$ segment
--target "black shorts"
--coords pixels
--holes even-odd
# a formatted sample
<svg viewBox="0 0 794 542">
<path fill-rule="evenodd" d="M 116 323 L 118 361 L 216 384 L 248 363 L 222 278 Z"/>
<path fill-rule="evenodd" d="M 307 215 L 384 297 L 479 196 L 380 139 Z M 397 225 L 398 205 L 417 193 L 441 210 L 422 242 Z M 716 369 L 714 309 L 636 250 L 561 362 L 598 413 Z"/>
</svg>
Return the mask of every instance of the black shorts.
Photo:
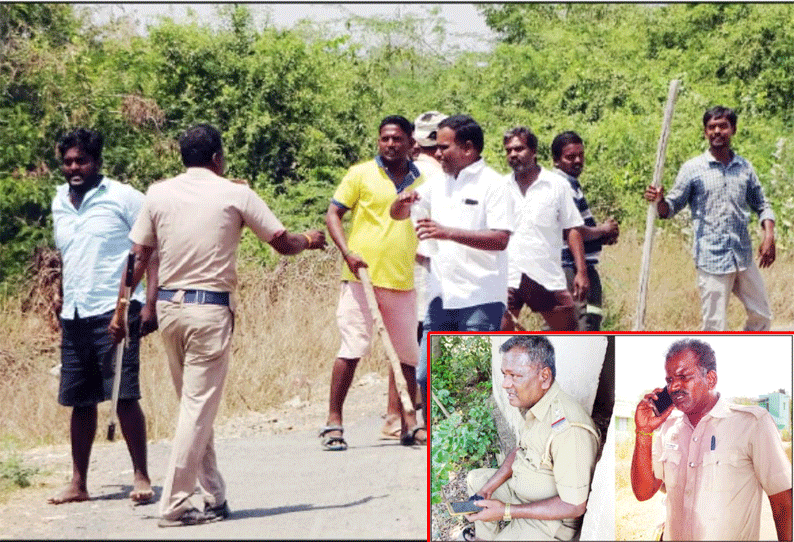
<svg viewBox="0 0 794 542">
<path fill-rule="evenodd" d="M 115 348 L 107 329 L 113 315 L 113 311 L 101 315 L 74 319 L 62 319 L 61 372 L 58 401 L 62 406 L 81 407 L 95 405 L 112 397 L 112 387 L 114 374 Z M 140 399 L 139 374 L 139 336 L 141 303 L 134 301 L 130 304 L 129 315 L 130 338 L 123 359 L 119 395 L 120 399 L 135 400 Z"/>
<path fill-rule="evenodd" d="M 513 311 L 520 311 L 523 306 L 527 305 L 532 311 L 537 313 L 560 312 L 574 309 L 574 301 L 568 290 L 550 291 L 543 286 L 527 276 L 526 274 L 522 274 L 519 288 L 508 288 L 508 310 Z"/>
</svg>

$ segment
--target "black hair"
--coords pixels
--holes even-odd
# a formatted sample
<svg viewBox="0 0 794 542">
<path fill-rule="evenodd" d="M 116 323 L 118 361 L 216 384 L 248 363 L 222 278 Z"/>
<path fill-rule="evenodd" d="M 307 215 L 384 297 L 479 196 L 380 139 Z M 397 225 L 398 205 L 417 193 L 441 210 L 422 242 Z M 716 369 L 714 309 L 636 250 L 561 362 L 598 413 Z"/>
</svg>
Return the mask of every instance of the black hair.
<svg viewBox="0 0 794 542">
<path fill-rule="evenodd" d="M 57 150 L 61 157 L 71 148 L 77 147 L 82 151 L 91 156 L 96 163 L 101 163 L 104 138 L 101 133 L 97 131 L 83 128 L 78 128 L 61 137 L 57 145 Z"/>
<path fill-rule="evenodd" d="M 198 124 L 185 131 L 180 138 L 179 142 L 183 163 L 187 167 L 205 167 L 212 163 L 213 156 L 217 153 L 222 153 L 222 143 L 221 136 L 218 130 L 212 126 L 207 124 Z"/>
<path fill-rule="evenodd" d="M 553 380 L 556 376 L 555 357 L 553 346 L 550 341 L 544 336 L 515 335 L 502 344 L 499 351 L 504 354 L 513 349 L 518 348 L 526 352 L 533 363 L 538 363 L 545 367 L 549 367 Z"/>
<path fill-rule="evenodd" d="M 510 129 L 504 133 L 503 144 L 507 144 L 512 138 L 517 137 L 521 139 L 526 144 L 528 148 L 534 152 L 537 152 L 538 140 L 536 135 L 528 128 L 524 126 L 519 126 Z"/>
<path fill-rule="evenodd" d="M 484 135 L 481 127 L 473 118 L 467 115 L 458 114 L 448 117 L 439 123 L 438 128 L 439 132 L 443 128 L 450 128 L 455 134 L 455 142 L 459 145 L 463 145 L 466 141 L 470 141 L 479 154 L 484 149 Z"/>
<path fill-rule="evenodd" d="M 385 125 L 395 125 L 399 127 L 408 137 L 412 137 L 414 129 L 414 125 L 409 120 L 402 116 L 398 115 L 392 115 L 384 118 L 381 122 L 379 126 L 379 133 Z"/>
<path fill-rule="evenodd" d="M 705 342 L 695 339 L 682 339 L 672 344 L 668 350 L 666 357 L 666 363 L 675 356 L 686 351 L 691 351 L 697 357 L 699 366 L 704 376 L 710 371 L 716 371 L 716 358 L 713 349 Z"/>
<path fill-rule="evenodd" d="M 551 144 L 551 152 L 553 161 L 557 161 L 561 158 L 564 147 L 570 144 L 583 144 L 583 141 L 579 135 L 572 131 L 567 131 L 559 134 L 554 138 Z"/>
<path fill-rule="evenodd" d="M 713 119 L 726 118 L 729 122 L 734 130 L 736 129 L 737 119 L 737 115 L 732 109 L 721 106 L 716 106 L 709 109 L 704 113 L 703 120 L 704 129 L 708 122 Z"/>
</svg>

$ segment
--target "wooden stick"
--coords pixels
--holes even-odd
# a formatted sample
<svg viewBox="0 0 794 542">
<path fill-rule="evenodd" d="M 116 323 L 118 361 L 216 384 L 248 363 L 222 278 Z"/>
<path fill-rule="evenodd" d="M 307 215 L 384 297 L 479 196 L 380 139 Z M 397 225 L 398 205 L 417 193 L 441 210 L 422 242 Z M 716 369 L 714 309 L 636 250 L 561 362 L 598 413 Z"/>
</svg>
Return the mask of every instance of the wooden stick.
<svg viewBox="0 0 794 542">
<path fill-rule="evenodd" d="M 379 335 L 382 341 L 391 365 L 395 380 L 395 383 L 402 402 L 404 412 L 410 415 L 415 413 L 414 405 L 407 388 L 407 383 L 402 372 L 400 361 L 392 342 L 383 322 L 382 316 L 379 310 L 373 287 L 366 268 L 359 268 L 358 272 L 365 294 L 369 308 Z"/>
<path fill-rule="evenodd" d="M 657 216 L 656 203 L 651 203 L 648 208 L 646 219 L 646 226 L 641 269 L 640 271 L 637 310 L 633 331 L 644 331 L 644 322 L 646 310 L 646 303 L 652 247 L 655 230 L 655 220 Z M 654 187 L 659 187 L 661 183 L 667 145 L 674 108 L 680 83 L 678 79 L 670 82 L 666 107 L 657 151 L 655 167 L 652 183 Z"/>
</svg>

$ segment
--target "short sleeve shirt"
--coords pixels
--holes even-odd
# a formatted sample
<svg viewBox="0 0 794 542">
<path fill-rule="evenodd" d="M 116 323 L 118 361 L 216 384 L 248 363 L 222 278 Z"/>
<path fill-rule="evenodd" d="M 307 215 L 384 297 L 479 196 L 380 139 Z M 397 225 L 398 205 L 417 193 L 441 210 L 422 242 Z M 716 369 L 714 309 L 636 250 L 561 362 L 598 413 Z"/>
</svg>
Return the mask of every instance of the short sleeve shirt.
<svg viewBox="0 0 794 542">
<path fill-rule="evenodd" d="M 561 262 L 561 250 L 563 246 L 563 229 L 568 229 L 584 225 L 583 220 L 573 201 L 573 192 L 565 180 L 542 167 L 537 178 L 528 188 L 523 195 L 512 173 L 505 180 L 509 184 L 517 219 L 516 229 L 508 245 L 509 273 L 508 285 L 517 289 L 523 273 L 530 278 L 551 291 L 565 290 L 567 285 Z"/>
<path fill-rule="evenodd" d="M 374 286 L 404 291 L 412 290 L 414 286 L 413 268 L 417 245 L 417 237 L 410 220 L 393 220 L 390 215 L 390 207 L 400 192 L 413 190 L 424 182 L 424 178 L 413 163 L 409 162 L 409 173 L 400 186 L 396 186 L 377 158 L 350 168 L 335 191 L 332 202 L 352 211 L 347 243 L 349 249 L 358 254 L 367 262 L 369 275 Z M 342 281 L 359 281 L 344 264 L 342 270 Z"/>
<path fill-rule="evenodd" d="M 568 504 L 577 505 L 587 502 L 599 444 L 595 435 L 588 430 L 571 424 L 584 424 L 596 430 L 593 421 L 578 402 L 563 391 L 555 380 L 540 401 L 527 411 L 518 444 L 518 450 L 513 466 L 513 486 L 522 501 L 531 502 L 558 496 Z M 546 523 L 551 538 L 563 521 L 553 520 Z M 544 461 L 551 437 L 551 464 Z M 575 520 L 565 520 L 566 524 L 575 528 Z"/>
<path fill-rule="evenodd" d="M 767 219 L 774 221 L 775 217 L 769 202 L 765 199 L 763 189 L 751 164 L 739 155 L 735 155 L 726 166 L 707 152 L 690 160 L 681 167 L 673 187 L 665 199 L 670 207 L 671 216 L 681 210 L 688 204 L 691 208 L 693 225 L 693 255 L 697 269 L 713 274 L 725 274 L 746 269 L 750 266 L 753 257 L 748 225 L 751 211 L 757 213 L 761 222 Z"/>
<path fill-rule="evenodd" d="M 778 431 L 770 414 L 761 407 L 732 405 L 720 398 L 708 414 L 693 428 L 685 415 L 670 417 L 662 426 L 653 444 L 653 464 L 654 476 L 663 482 L 663 490 L 667 492 L 664 540 L 759 540 L 762 493 L 772 495 L 791 488 L 791 464 L 785 454 Z"/>
<path fill-rule="evenodd" d="M 263 241 L 268 242 L 286 230 L 260 197 L 247 185 L 235 183 L 201 167 L 190 167 L 184 174 L 150 185 L 143 208 L 130 234 L 130 239 L 137 244 L 158 248 L 159 254 L 159 276 L 160 286 L 167 289 L 200 289 L 223 292 L 233 292 L 237 286 L 236 258 L 242 227 L 247 226 Z"/>
<path fill-rule="evenodd" d="M 61 316 L 66 319 L 73 319 L 76 311 L 80 318 L 103 314 L 113 310 L 116 306 L 121 278 L 126 266 L 127 256 L 132 246 L 128 236 L 139 212 L 144 199 L 143 194 L 128 185 L 103 177 L 97 187 L 93 188 L 86 193 L 79 208 L 75 209 L 69 198 L 69 184 L 58 186 L 52 205 L 55 243 L 62 256 L 63 266 L 63 303 Z M 143 289 L 139 286 L 132 298 L 139 301 L 144 301 Z"/>
<path fill-rule="evenodd" d="M 499 230 L 511 232 L 515 230 L 513 203 L 506 180 L 488 166 L 481 159 L 462 170 L 456 178 L 445 174 L 433 178 L 417 189 L 420 197 L 428 201 L 431 219 L 444 226 L 473 231 L 488 230 Z M 441 296 L 443 309 L 458 309 L 496 302 L 506 303 L 507 293 L 507 252 L 475 249 L 450 240 L 438 240 L 438 252 L 431 257 L 431 274 L 429 282 L 429 300 Z"/>
</svg>

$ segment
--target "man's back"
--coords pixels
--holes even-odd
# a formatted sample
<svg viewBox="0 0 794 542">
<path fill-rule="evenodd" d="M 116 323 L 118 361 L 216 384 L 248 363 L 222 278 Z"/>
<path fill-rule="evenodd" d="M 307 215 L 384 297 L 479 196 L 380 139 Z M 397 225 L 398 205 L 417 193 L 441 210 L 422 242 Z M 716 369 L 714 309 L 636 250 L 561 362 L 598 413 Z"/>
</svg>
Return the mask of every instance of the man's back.
<svg viewBox="0 0 794 542">
<path fill-rule="evenodd" d="M 246 185 L 238 184 L 216 175 L 206 168 L 195 167 L 178 176 L 152 185 L 148 190 L 142 216 L 133 229 L 136 241 L 145 244 L 156 241 L 160 259 L 160 286 L 169 289 L 204 289 L 214 291 L 233 291 L 236 287 L 236 253 L 242 226 L 247 224 L 261 240 L 268 242 L 284 228 L 263 201 Z"/>
</svg>

